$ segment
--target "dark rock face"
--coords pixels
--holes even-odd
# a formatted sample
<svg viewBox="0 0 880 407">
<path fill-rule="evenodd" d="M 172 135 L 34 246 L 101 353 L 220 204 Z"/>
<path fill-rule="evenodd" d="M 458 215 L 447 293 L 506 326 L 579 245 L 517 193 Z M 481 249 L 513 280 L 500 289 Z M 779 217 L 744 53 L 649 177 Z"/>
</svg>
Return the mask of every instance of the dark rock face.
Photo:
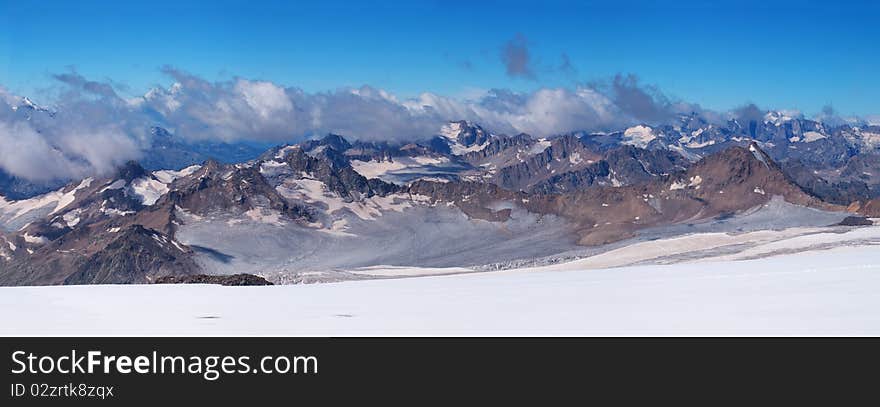
<svg viewBox="0 0 880 407">
<path fill-rule="evenodd" d="M 872 226 L 873 222 L 869 219 L 859 216 L 849 216 L 842 220 L 838 225 L 843 226 Z"/>
<path fill-rule="evenodd" d="M 428 141 L 428 147 L 432 150 L 444 154 L 451 154 L 451 149 L 449 145 L 445 139 L 441 137 L 434 137 Z"/>
<path fill-rule="evenodd" d="M 769 155 L 778 161 L 797 160 L 803 161 L 815 168 L 824 168 L 839 167 L 843 165 L 852 157 L 858 153 L 858 150 L 853 146 L 846 143 L 843 139 L 833 138 L 827 138 L 808 143 L 791 143 L 777 144 L 767 150 Z"/>
<path fill-rule="evenodd" d="M 121 284 L 148 283 L 159 276 L 192 274 L 200 270 L 192 259 L 192 250 L 173 241 L 169 237 L 139 225 L 135 225 L 126 230 L 119 232 L 119 236 L 101 250 L 89 257 L 77 267 L 77 271 L 64 280 L 64 284 Z"/>
<path fill-rule="evenodd" d="M 601 156 L 588 147 L 576 136 L 565 136 L 551 141 L 549 147 L 521 162 L 499 169 L 494 182 L 503 187 L 515 190 L 523 190 L 536 193 L 566 193 L 597 185 L 621 186 L 647 182 L 657 177 L 683 172 L 689 164 L 685 158 L 674 152 L 662 149 L 650 150 L 626 145 L 604 151 Z"/>
<path fill-rule="evenodd" d="M 816 175 L 812 169 L 799 160 L 793 160 L 783 164 L 784 172 L 798 185 L 824 201 L 831 203 L 843 205 L 848 205 L 853 202 L 869 200 L 874 194 L 865 182 L 857 180 L 844 180 L 837 182 L 833 182 Z"/>
<path fill-rule="evenodd" d="M 479 125 L 471 124 L 465 121 L 459 121 L 460 131 L 456 138 L 458 142 L 467 147 L 485 144 L 490 138 L 490 133 L 486 131 L 481 127 Z"/>
<path fill-rule="evenodd" d="M 839 169 L 838 179 L 843 182 L 860 183 L 866 184 L 870 190 L 871 199 L 880 196 L 880 151 L 863 152 L 850 158 L 844 166 Z"/>
<path fill-rule="evenodd" d="M 143 177 L 148 176 L 147 172 L 138 162 L 134 161 L 128 161 L 122 166 L 117 170 L 117 174 L 116 178 L 121 179 L 127 182 Z"/>
<path fill-rule="evenodd" d="M 329 134 L 320 141 L 321 145 L 326 145 L 335 150 L 341 152 L 353 147 L 346 139 L 339 135 L 333 134 Z"/>
<path fill-rule="evenodd" d="M 532 187 L 532 192 L 542 194 L 564 193 L 574 191 L 581 190 L 594 185 L 600 180 L 607 179 L 611 174 L 608 162 L 604 160 L 577 171 L 572 171 L 553 176 L 546 180 L 537 184 Z"/>
<path fill-rule="evenodd" d="M 601 159 L 601 156 L 587 148 L 576 135 L 567 135 L 552 139 L 538 141 L 531 139 L 527 140 L 523 139 L 524 135 L 519 135 L 516 140 L 520 140 L 495 155 L 501 159 L 489 160 L 497 169 L 491 178 L 492 182 L 506 189 L 526 191 L 556 175 L 568 172 L 580 170 Z"/>
<path fill-rule="evenodd" d="M 225 286 L 265 286 L 274 284 L 261 277 L 249 274 L 221 275 L 212 275 L 198 274 L 187 276 L 165 276 L 157 278 L 153 283 L 156 284 L 217 284 Z"/>
<path fill-rule="evenodd" d="M 480 160 L 500 154 L 506 150 L 513 148 L 529 146 L 535 143 L 534 139 L 525 133 L 514 136 L 507 136 L 501 135 L 493 137 L 485 148 L 481 150 L 467 153 L 464 158 L 471 163 L 480 162 Z M 445 148 L 448 150 L 448 146 Z"/>
<path fill-rule="evenodd" d="M 181 207 L 198 214 L 207 214 L 213 211 L 234 209 L 241 212 L 260 207 L 266 207 L 280 211 L 292 219 L 302 219 L 309 218 L 308 209 L 289 204 L 266 180 L 260 173 L 258 166 L 237 166 L 223 165 L 213 161 L 208 161 L 192 176 L 175 183 L 175 189 L 166 195 L 167 202 Z"/>
<path fill-rule="evenodd" d="M 674 152 L 667 150 L 648 150 L 630 146 L 623 146 L 609 152 L 605 158 L 618 181 L 624 184 L 632 184 L 649 181 L 654 177 L 661 175 L 668 175 L 684 171 L 688 164 L 685 158 Z"/>
</svg>

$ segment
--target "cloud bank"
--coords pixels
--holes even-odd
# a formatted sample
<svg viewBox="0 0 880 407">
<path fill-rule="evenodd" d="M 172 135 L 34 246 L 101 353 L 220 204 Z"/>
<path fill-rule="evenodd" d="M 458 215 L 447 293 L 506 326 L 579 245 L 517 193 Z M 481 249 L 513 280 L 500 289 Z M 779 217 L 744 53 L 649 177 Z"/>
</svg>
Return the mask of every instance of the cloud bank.
<svg viewBox="0 0 880 407">
<path fill-rule="evenodd" d="M 142 96 L 131 98 L 121 96 L 112 82 L 90 80 L 73 71 L 55 76 L 60 90 L 48 110 L 35 105 L 29 100 L 0 89 L 0 170 L 28 180 L 72 179 L 107 172 L 128 160 L 141 158 L 151 147 L 151 126 L 160 126 L 187 141 L 255 141 L 275 143 L 298 142 L 305 138 L 334 133 L 355 139 L 398 142 L 426 140 L 436 135 L 443 124 L 451 120 L 471 120 L 494 132 L 512 134 L 526 133 L 536 137 L 579 131 L 613 131 L 638 123 L 654 124 L 667 122 L 680 113 L 699 112 L 710 119 L 725 120 L 729 117 L 758 117 L 764 112 L 753 105 L 725 114 L 702 110 L 699 106 L 673 100 L 654 87 L 642 85 L 634 75 L 620 75 L 604 80 L 567 88 L 543 88 L 530 92 L 493 89 L 476 98 L 464 100 L 426 92 L 412 99 L 401 99 L 383 90 L 368 86 L 312 93 L 266 81 L 238 78 L 221 81 L 210 81 L 171 67 L 163 69 L 171 84 L 154 88 Z M 528 72 L 527 64 L 513 68 L 522 74 Z"/>
</svg>

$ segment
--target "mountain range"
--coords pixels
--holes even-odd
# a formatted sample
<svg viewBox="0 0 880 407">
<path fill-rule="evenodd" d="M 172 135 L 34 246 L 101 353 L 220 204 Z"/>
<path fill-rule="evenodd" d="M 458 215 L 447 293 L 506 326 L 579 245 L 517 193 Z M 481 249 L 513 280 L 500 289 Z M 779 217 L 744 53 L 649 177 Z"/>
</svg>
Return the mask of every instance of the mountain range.
<svg viewBox="0 0 880 407">
<path fill-rule="evenodd" d="M 770 112 L 759 120 L 732 119 L 720 126 L 694 114 L 680 116 L 675 123 L 657 126 L 643 124 L 607 133 L 578 132 L 543 138 L 493 133 L 472 122 L 450 122 L 419 143 L 358 142 L 335 134 L 293 145 L 270 147 L 241 143 L 188 143 L 157 127 L 152 129 L 152 144 L 143 161 L 128 163 L 109 176 L 80 179 L 46 192 L 55 185 L 35 185 L 0 172 L 0 285 L 148 283 L 170 276 L 251 273 L 279 284 L 366 278 L 361 271 L 375 266 L 493 268 L 538 259 L 555 262 L 567 254 L 620 242 L 659 228 L 719 221 L 781 201 L 793 207 L 872 217 L 880 217 L 880 126 L 836 125 Z"/>
</svg>

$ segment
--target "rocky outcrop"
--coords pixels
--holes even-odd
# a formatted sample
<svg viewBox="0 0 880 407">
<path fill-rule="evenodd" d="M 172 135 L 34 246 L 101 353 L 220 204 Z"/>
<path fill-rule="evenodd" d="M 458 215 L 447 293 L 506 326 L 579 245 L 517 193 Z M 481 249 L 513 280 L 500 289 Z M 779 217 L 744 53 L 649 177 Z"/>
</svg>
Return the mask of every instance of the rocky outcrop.
<svg viewBox="0 0 880 407">
<path fill-rule="evenodd" d="M 157 277 L 167 275 L 185 275 L 197 273 L 199 268 L 192 258 L 192 251 L 172 237 L 140 225 L 133 225 L 121 230 L 97 228 L 93 226 L 75 230 L 62 237 L 38 247 L 31 256 L 18 256 L 0 274 L 0 285 L 88 284 L 129 284 L 148 283 Z"/>
<path fill-rule="evenodd" d="M 532 186 L 531 191 L 540 194 L 558 194 L 572 192 L 585 189 L 595 185 L 602 181 L 609 181 L 611 176 L 610 167 L 607 161 L 603 160 L 599 162 L 577 171 L 571 171 L 552 176 L 546 180 L 538 183 Z"/>
<path fill-rule="evenodd" d="M 180 207 L 196 214 L 208 214 L 219 211 L 230 211 L 243 212 L 258 208 L 266 208 L 278 211 L 292 219 L 308 219 L 310 214 L 307 208 L 289 204 L 261 174 L 258 165 L 223 165 L 215 161 L 208 161 L 195 174 L 176 181 L 173 189 L 159 201 L 158 205 L 167 204 Z"/>
<path fill-rule="evenodd" d="M 838 225 L 843 226 L 872 226 L 874 222 L 869 219 L 861 216 L 848 216 L 841 221 Z"/>
<path fill-rule="evenodd" d="M 466 147 L 470 147 L 476 145 L 482 145 L 487 143 L 491 137 L 490 133 L 482 128 L 481 126 L 464 121 L 455 122 L 453 123 L 458 125 L 459 132 L 454 137 L 457 142 Z"/>
<path fill-rule="evenodd" d="M 837 182 L 830 181 L 817 175 L 815 170 L 811 167 L 798 160 L 793 160 L 783 164 L 785 174 L 791 178 L 794 182 L 805 190 L 814 195 L 827 202 L 842 205 L 848 205 L 853 202 L 868 200 L 875 195 L 870 188 L 865 182 L 855 179 L 843 179 Z"/>
<path fill-rule="evenodd" d="M 378 195 L 382 196 L 398 191 L 398 186 L 376 179 L 368 179 L 356 172 L 345 160 L 343 165 L 336 162 L 344 159 L 339 152 L 331 149 L 326 149 L 317 156 L 308 153 L 302 148 L 292 148 L 283 159 L 295 173 L 304 173 L 326 185 L 328 189 L 347 199 L 352 200 Z"/>
<path fill-rule="evenodd" d="M 623 146 L 606 151 L 602 157 L 580 146 L 573 149 L 564 149 L 560 157 L 550 158 L 555 161 L 565 160 L 574 165 L 571 154 L 576 154 L 577 160 L 584 160 L 582 154 L 588 156 L 586 162 L 577 162 L 578 165 L 557 166 L 557 169 L 538 171 L 545 175 L 546 179 L 529 186 L 530 192 L 541 193 L 567 193 L 594 186 L 622 186 L 648 182 L 658 177 L 663 177 L 683 172 L 689 164 L 685 158 L 669 150 L 649 150 L 632 146 Z M 555 153 L 554 144 L 546 150 Z M 549 163 L 545 168 L 554 168 Z"/>
<path fill-rule="evenodd" d="M 217 284 L 225 286 L 265 286 L 274 284 L 261 277 L 249 274 L 221 275 L 212 275 L 198 274 L 187 276 L 165 276 L 157 278 L 153 283 L 156 284 Z"/>
<path fill-rule="evenodd" d="M 549 140 L 533 140 L 527 145 L 510 148 L 501 153 L 501 158 L 490 161 L 497 169 L 493 171 L 490 181 L 506 189 L 527 191 L 557 175 L 583 169 L 603 158 L 599 155 L 587 148 L 576 135 L 567 135 Z"/>
<path fill-rule="evenodd" d="M 606 154 L 604 160 L 608 162 L 609 168 L 617 182 L 626 185 L 648 182 L 656 177 L 684 172 L 689 164 L 685 158 L 674 152 L 666 149 L 656 150 L 650 150 L 627 145 L 613 149 Z"/>
</svg>

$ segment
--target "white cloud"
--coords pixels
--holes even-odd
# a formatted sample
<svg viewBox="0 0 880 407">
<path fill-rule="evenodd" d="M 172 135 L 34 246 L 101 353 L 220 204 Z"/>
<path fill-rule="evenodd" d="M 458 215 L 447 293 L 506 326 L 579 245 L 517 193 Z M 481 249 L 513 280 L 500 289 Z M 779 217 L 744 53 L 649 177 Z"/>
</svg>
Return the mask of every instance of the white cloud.
<svg viewBox="0 0 880 407">
<path fill-rule="evenodd" d="M 270 82 L 258 81 L 251 81 L 240 79 L 236 82 L 235 90 L 240 93 L 248 105 L 263 119 L 268 119 L 270 115 L 283 112 L 287 112 L 293 109 L 293 104 L 284 89 Z"/>
<path fill-rule="evenodd" d="M 84 169 L 72 161 L 42 135 L 35 130 L 25 121 L 8 123 L 0 121 L 0 168 L 13 175 L 36 181 L 46 181 L 55 179 L 61 174 L 79 173 Z"/>
<path fill-rule="evenodd" d="M 74 72 L 55 76 L 64 89 L 51 104 L 56 114 L 27 112 L 13 109 L 24 101 L 0 88 L 0 140 L 4 147 L 0 155 L 0 168 L 25 178 L 44 179 L 62 176 L 71 178 L 91 173 L 106 172 L 126 160 L 139 158 L 150 143 L 149 127 L 158 125 L 187 140 L 253 140 L 280 143 L 298 141 L 306 137 L 335 133 L 361 140 L 418 141 L 435 136 L 444 123 L 451 120 L 471 120 L 494 132 L 512 134 L 525 133 L 539 137 L 575 131 L 597 131 L 618 130 L 634 124 L 667 121 L 677 113 L 700 112 L 711 120 L 723 120 L 732 113 L 738 117 L 763 115 L 764 111 L 752 105 L 726 114 L 702 110 L 698 105 L 670 100 L 655 88 L 639 85 L 637 77 L 619 75 L 604 81 L 571 88 L 541 88 L 531 92 L 518 92 L 502 89 L 476 90 L 459 99 L 426 92 L 412 99 L 402 99 L 384 90 L 367 86 L 312 93 L 266 81 L 239 78 L 214 82 L 171 68 L 164 68 L 164 72 L 173 80 L 170 86 L 159 86 L 136 98 L 121 98 L 112 84 L 88 80 Z"/>
</svg>

